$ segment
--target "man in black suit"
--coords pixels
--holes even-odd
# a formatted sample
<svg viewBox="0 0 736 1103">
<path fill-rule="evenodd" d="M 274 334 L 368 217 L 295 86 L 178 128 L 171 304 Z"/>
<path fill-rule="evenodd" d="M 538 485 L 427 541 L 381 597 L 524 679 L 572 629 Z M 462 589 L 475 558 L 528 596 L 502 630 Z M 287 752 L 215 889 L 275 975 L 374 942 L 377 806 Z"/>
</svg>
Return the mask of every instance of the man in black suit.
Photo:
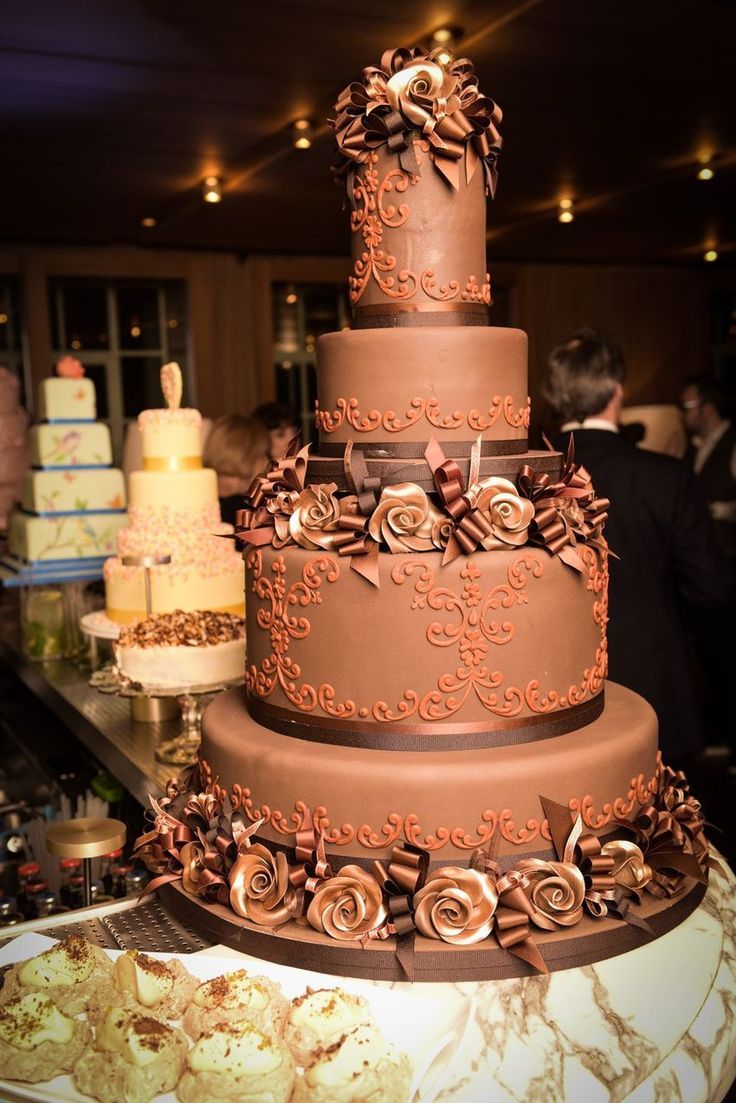
<svg viewBox="0 0 736 1103">
<path fill-rule="evenodd" d="M 682 761 L 699 750 L 703 740 L 702 720 L 696 701 L 680 609 L 682 600 L 702 608 L 725 602 L 731 585 L 728 571 L 715 543 L 708 514 L 691 471 L 682 461 L 637 449 L 618 429 L 626 367 L 618 346 L 592 329 L 582 329 L 551 352 L 544 393 L 564 421 L 555 446 L 565 452 L 572 431 L 576 462 L 582 463 L 591 474 L 597 494 L 612 501 L 605 532 L 610 549 L 619 557 L 610 559 L 609 613 L 609 678 L 641 694 L 653 706 L 660 720 L 660 744 L 667 762 Z"/>
</svg>

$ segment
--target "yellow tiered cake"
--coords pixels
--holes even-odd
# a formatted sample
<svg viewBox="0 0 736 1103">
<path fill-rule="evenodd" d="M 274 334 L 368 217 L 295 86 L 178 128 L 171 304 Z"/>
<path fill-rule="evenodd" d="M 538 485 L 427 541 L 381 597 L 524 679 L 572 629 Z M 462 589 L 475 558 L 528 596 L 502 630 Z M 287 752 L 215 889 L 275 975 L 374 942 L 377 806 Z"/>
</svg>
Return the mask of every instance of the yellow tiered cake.
<svg viewBox="0 0 736 1103">
<path fill-rule="evenodd" d="M 105 571 L 107 616 L 123 625 L 146 618 L 144 566 L 125 564 L 128 559 L 171 557 L 171 562 L 151 567 L 152 613 L 206 610 L 244 615 L 242 563 L 231 541 L 222 537 L 230 530 L 222 524 L 217 494 L 216 472 L 202 467 L 200 436 L 201 415 L 197 410 L 181 407 L 181 373 L 177 364 L 162 367 L 162 389 L 168 405 L 164 408 L 144 411 L 138 418 L 142 440 L 143 470 L 131 474 L 129 488 L 129 525 L 118 534 L 118 556 L 107 561 Z"/>
</svg>

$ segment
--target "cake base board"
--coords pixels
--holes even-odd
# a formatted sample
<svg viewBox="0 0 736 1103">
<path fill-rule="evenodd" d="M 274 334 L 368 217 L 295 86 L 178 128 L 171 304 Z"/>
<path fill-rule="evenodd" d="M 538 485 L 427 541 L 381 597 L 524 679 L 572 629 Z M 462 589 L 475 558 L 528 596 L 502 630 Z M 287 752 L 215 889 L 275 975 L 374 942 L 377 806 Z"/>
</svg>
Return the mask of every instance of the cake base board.
<svg viewBox="0 0 736 1103">
<path fill-rule="evenodd" d="M 536 969 L 491 941 L 472 946 L 455 947 L 415 934 L 413 952 L 402 956 L 406 969 L 396 952 L 396 939 L 358 943 L 337 942 L 300 923 L 290 923 L 276 931 L 259 928 L 223 906 L 207 904 L 185 892 L 180 884 L 172 882 L 159 888 L 163 902 L 174 917 L 215 942 L 268 961 L 332 975 L 384 981 L 447 982 L 498 980 L 536 975 Z M 550 972 L 580 967 L 623 954 L 653 940 L 638 927 L 615 919 L 594 920 L 585 916 L 573 930 L 533 931 L 533 936 Z M 638 916 L 647 920 L 656 939 L 682 923 L 700 904 L 707 886 L 688 877 L 683 890 L 671 901 L 648 897 L 635 909 Z"/>
</svg>

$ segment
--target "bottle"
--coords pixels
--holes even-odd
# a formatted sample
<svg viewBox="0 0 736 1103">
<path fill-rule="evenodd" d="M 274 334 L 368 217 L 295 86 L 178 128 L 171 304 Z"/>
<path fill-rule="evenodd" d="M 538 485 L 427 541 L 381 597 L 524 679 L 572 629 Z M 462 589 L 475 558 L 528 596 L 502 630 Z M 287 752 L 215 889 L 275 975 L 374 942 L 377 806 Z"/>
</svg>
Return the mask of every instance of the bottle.
<svg viewBox="0 0 736 1103">
<path fill-rule="evenodd" d="M 123 853 L 122 848 L 113 851 L 103 856 L 101 866 L 101 871 L 100 875 L 103 882 L 105 894 L 112 896 L 113 883 L 112 866 L 120 861 Z"/>
<path fill-rule="evenodd" d="M 130 867 L 129 872 L 125 876 L 125 896 L 139 896 L 144 890 L 148 882 L 148 874 L 145 869 L 138 867 Z"/>
<path fill-rule="evenodd" d="M 123 898 L 126 894 L 126 888 L 125 881 L 126 877 L 131 871 L 133 867 L 129 864 L 120 863 L 116 863 L 111 866 L 111 871 L 113 880 L 112 889 L 112 895 L 116 898 Z"/>
<path fill-rule="evenodd" d="M 51 890 L 39 892 L 36 897 L 36 912 L 37 918 L 41 918 L 62 913 L 69 912 L 69 908 L 61 904 L 59 894 Z"/>
<path fill-rule="evenodd" d="M 42 894 L 47 893 L 49 888 L 48 883 L 40 879 L 28 880 L 25 886 L 25 907 L 23 911 L 24 916 L 30 919 L 39 917 L 38 908 L 38 904 Z"/>
<path fill-rule="evenodd" d="M 60 894 L 61 901 L 66 907 L 71 907 L 71 888 L 70 884 L 71 878 L 81 874 L 81 859 L 75 858 L 62 858 L 60 861 L 61 881 Z"/>
<path fill-rule="evenodd" d="M 84 876 L 80 873 L 69 875 L 68 886 L 68 899 L 66 902 L 70 909 L 76 909 L 84 906 Z"/>
<path fill-rule="evenodd" d="M 17 902 L 15 897 L 9 896 L 0 897 L 0 927 L 7 927 L 16 925 L 24 921 L 24 917 L 17 909 Z"/>
</svg>

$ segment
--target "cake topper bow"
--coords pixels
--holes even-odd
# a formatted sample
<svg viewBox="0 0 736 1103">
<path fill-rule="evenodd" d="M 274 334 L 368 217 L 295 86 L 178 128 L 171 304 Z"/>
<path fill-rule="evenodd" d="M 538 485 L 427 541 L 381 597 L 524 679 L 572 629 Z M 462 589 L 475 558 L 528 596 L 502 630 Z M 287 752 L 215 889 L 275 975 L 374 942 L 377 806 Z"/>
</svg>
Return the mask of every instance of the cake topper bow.
<svg viewBox="0 0 736 1103">
<path fill-rule="evenodd" d="M 177 362 L 170 362 L 162 366 L 160 373 L 161 387 L 167 408 L 171 410 L 180 409 L 183 389 L 182 375 L 180 367 Z"/>
</svg>

